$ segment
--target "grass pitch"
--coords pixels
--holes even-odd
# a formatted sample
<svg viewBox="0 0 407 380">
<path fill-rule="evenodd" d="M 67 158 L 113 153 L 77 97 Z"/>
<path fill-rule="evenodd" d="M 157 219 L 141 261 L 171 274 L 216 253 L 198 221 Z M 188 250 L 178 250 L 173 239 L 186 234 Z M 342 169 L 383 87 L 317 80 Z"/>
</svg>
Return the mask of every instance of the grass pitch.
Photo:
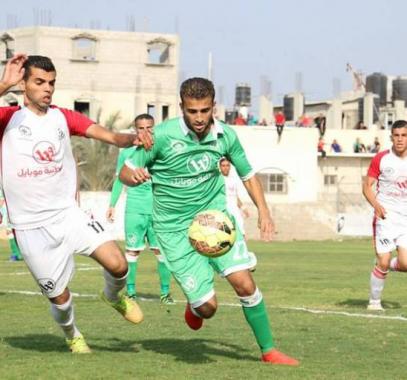
<svg viewBox="0 0 407 380">
<path fill-rule="evenodd" d="M 369 278 L 373 263 L 372 244 L 367 240 L 347 240 L 340 242 L 250 243 L 250 249 L 257 253 L 259 264 L 254 276 L 266 300 L 277 346 L 281 350 L 301 360 L 299 368 L 272 366 L 260 363 L 258 348 L 248 327 L 232 290 L 224 280 L 218 279 L 216 285 L 218 300 L 221 305 L 215 317 L 204 324 L 204 328 L 197 332 L 188 329 L 183 320 L 184 298 L 176 284 L 172 283 L 172 294 L 178 302 L 173 306 L 161 306 L 158 299 L 159 289 L 154 256 L 146 251 L 139 261 L 137 286 L 146 320 L 138 326 L 131 325 L 98 299 L 97 295 L 103 285 L 101 270 L 91 259 L 78 258 L 76 274 L 70 289 L 78 295 L 74 298 L 77 324 L 95 353 L 91 355 L 75 356 L 67 352 L 62 333 L 50 317 L 48 301 L 41 295 L 23 263 L 8 262 L 6 244 L 1 244 L 0 270 L 0 379 L 245 379 L 407 379 L 407 375 L 404 365 L 407 349 L 405 334 L 407 326 L 407 309 L 406 274 L 392 273 L 388 276 L 383 301 L 386 313 L 366 312 Z"/>
</svg>

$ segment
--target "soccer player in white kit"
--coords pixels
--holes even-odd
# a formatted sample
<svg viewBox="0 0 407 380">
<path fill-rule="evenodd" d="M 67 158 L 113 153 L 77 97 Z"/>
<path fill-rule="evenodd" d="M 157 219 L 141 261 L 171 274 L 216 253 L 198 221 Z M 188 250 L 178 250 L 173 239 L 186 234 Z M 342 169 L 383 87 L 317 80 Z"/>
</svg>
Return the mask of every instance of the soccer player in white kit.
<svg viewBox="0 0 407 380">
<path fill-rule="evenodd" d="M 219 167 L 224 179 L 225 183 L 225 190 L 227 206 L 228 211 L 232 214 L 239 229 L 246 240 L 245 230 L 243 217 L 247 218 L 249 215 L 248 211 L 243 206 L 243 204 L 239 196 L 242 193 L 239 181 L 241 181 L 239 177 L 231 173 L 231 162 L 226 158 L 224 157 L 219 160 Z M 250 270 L 254 271 L 257 263 L 257 259 L 255 253 L 248 251 L 251 261 L 251 266 Z"/>
<path fill-rule="evenodd" d="M 399 120 L 393 124 L 391 131 L 392 148 L 378 153 L 372 160 L 363 187 L 363 194 L 374 209 L 373 235 L 376 253 L 376 264 L 371 274 L 370 287 L 370 296 L 368 310 L 382 311 L 381 296 L 384 286 L 385 280 L 389 270 L 407 272 L 407 121 Z M 395 249 L 398 255 L 392 259 L 392 253 Z M 371 188 L 376 183 L 376 192 Z"/>
<path fill-rule="evenodd" d="M 89 353 L 90 349 L 75 324 L 72 297 L 67 286 L 74 273 L 74 253 L 91 257 L 104 267 L 105 287 L 101 294 L 102 299 L 122 314 L 124 318 L 134 323 L 142 322 L 143 315 L 136 302 L 118 293 L 126 285 L 127 262 L 116 244 L 98 221 L 92 219 L 78 208 L 75 199 L 77 178 L 75 163 L 70 142 L 70 134 L 99 140 L 121 147 L 131 146 L 142 139 L 147 147 L 150 142 L 148 136 L 139 136 L 136 142 L 134 135 L 116 134 L 106 129 L 79 113 L 50 105 L 55 88 L 56 71 L 52 62 L 48 57 L 17 54 L 7 62 L 0 83 L 0 96 L 19 83 L 24 93 L 24 106 L 0 107 L 1 165 L 2 184 L 11 226 L 14 230 L 16 239 L 28 268 L 44 294 L 51 301 L 51 314 L 65 333 L 67 345 L 73 353 Z"/>
</svg>

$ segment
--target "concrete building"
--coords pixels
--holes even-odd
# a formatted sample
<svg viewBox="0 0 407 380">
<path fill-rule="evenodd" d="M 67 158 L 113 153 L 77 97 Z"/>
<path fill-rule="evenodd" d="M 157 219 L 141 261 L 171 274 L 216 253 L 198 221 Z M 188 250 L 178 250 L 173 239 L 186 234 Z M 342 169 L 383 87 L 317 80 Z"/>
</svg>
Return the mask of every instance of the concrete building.
<svg viewBox="0 0 407 380">
<path fill-rule="evenodd" d="M 101 111 L 102 122 L 115 112 L 120 111 L 123 122 L 130 122 L 137 114 L 149 112 L 159 121 L 176 116 L 178 111 L 179 36 L 172 34 L 144 33 L 98 30 L 73 29 L 68 28 L 36 26 L 8 30 L 0 34 L 0 69 L 3 69 L 6 60 L 15 52 L 22 52 L 32 55 L 43 55 L 51 57 L 57 69 L 57 89 L 54 96 L 54 103 L 60 106 L 80 111 L 95 119 Z M 21 103 L 21 95 L 17 88 L 2 98 L 3 104 Z"/>
</svg>

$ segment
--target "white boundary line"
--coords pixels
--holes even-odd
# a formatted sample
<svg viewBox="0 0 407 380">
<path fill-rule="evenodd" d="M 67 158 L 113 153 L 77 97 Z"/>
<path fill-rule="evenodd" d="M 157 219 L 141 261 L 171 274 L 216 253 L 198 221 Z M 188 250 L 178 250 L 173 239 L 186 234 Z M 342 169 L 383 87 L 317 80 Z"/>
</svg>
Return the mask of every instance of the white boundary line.
<svg viewBox="0 0 407 380">
<path fill-rule="evenodd" d="M 302 307 L 276 306 L 274 307 L 268 307 L 271 309 L 277 309 L 295 311 L 304 312 L 314 314 L 330 315 L 334 315 L 357 318 L 378 319 L 390 320 L 394 320 L 406 322 L 407 318 L 400 315 L 398 316 L 388 316 L 380 314 L 371 314 L 353 313 L 341 311 L 327 310 L 321 310 Z M 0 288 L 0 293 L 13 294 L 27 295 L 32 296 L 42 296 L 42 292 L 29 291 L 7 290 L 1 290 Z M 87 298 L 97 299 L 99 296 L 95 294 L 83 294 L 71 292 L 74 297 Z M 241 305 L 236 303 L 220 303 L 219 306 L 234 307 L 241 307 Z M 159 302 L 159 300 L 154 298 L 147 298 L 139 297 L 138 299 L 142 301 L 149 302 Z M 184 304 L 187 302 L 184 300 L 176 300 L 176 303 Z"/>
</svg>

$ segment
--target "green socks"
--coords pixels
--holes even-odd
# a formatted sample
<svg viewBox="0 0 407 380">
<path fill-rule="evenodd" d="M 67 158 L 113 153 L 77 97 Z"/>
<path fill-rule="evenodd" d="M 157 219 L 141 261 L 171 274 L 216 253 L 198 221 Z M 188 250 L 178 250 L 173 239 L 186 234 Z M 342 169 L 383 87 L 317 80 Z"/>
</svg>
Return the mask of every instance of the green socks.
<svg viewBox="0 0 407 380">
<path fill-rule="evenodd" d="M 264 302 L 262 299 L 258 305 L 251 307 L 242 306 L 244 315 L 254 334 L 257 342 L 263 354 L 271 350 L 274 346 L 271 328 L 268 317 Z"/>
<path fill-rule="evenodd" d="M 171 273 L 170 272 L 163 261 L 157 261 L 157 271 L 159 275 L 160 283 L 160 291 L 161 295 L 165 295 L 169 294 L 170 286 Z"/>
<path fill-rule="evenodd" d="M 127 295 L 130 296 L 135 296 L 136 294 L 136 288 L 135 284 L 136 280 L 136 275 L 138 263 L 137 261 L 131 261 L 133 262 L 128 262 L 128 273 L 126 282 L 127 290 Z"/>
</svg>

